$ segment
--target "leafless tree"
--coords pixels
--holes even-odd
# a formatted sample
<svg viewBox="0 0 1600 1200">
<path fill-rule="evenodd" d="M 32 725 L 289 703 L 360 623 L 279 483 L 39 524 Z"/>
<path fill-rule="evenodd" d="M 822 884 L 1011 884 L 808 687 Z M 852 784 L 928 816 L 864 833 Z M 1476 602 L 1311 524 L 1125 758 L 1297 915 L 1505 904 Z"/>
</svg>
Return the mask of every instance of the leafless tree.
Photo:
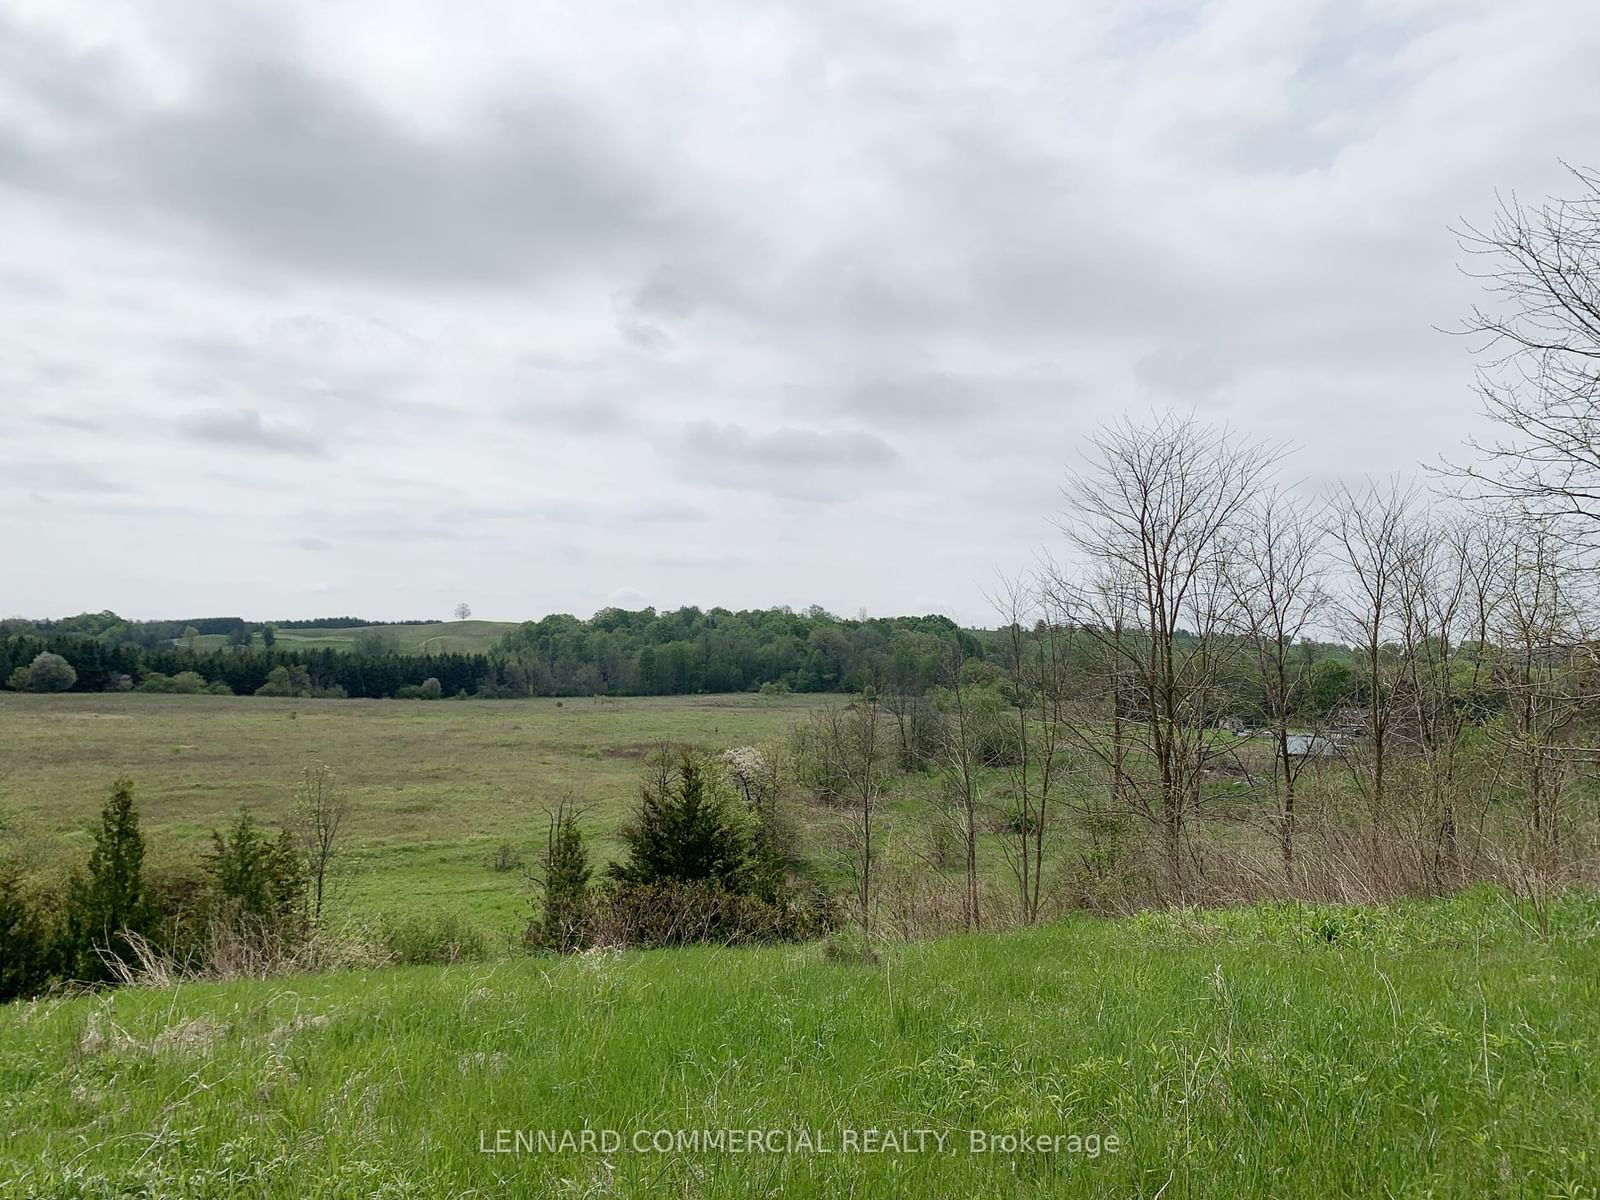
<svg viewBox="0 0 1600 1200">
<path fill-rule="evenodd" d="M 1236 541 L 1250 505 L 1280 453 L 1277 447 L 1237 439 L 1228 430 L 1169 415 L 1142 426 L 1125 421 L 1106 427 L 1094 440 L 1095 451 L 1085 469 L 1069 478 L 1062 527 L 1090 570 L 1082 581 L 1058 575 L 1050 585 L 1103 656 L 1113 656 L 1112 678 L 1129 683 L 1135 694 L 1119 700 L 1138 716 L 1123 727 L 1135 745 L 1115 769 L 1131 809 L 1158 832 L 1168 886 L 1179 900 L 1187 894 L 1185 851 L 1189 823 L 1201 807 L 1203 774 L 1220 752 L 1213 731 L 1224 705 L 1224 682 L 1240 652 L 1224 570 L 1225 549 Z M 1107 760 L 1113 752 L 1105 736 L 1078 736 L 1084 751 Z M 1123 628 L 1117 611 L 1126 599 L 1129 628 Z"/>
<path fill-rule="evenodd" d="M 828 705 L 815 715 L 809 750 L 820 757 L 819 774 L 832 781 L 831 787 L 844 812 L 847 841 L 847 864 L 851 875 L 858 918 L 864 937 L 871 938 L 876 866 L 880 856 L 879 813 L 887 784 L 889 744 L 884 734 L 881 708 L 875 697 L 863 695 L 845 706 Z"/>
<path fill-rule="evenodd" d="M 944 718 L 940 725 L 940 745 L 938 759 L 942 786 L 938 794 L 940 810 L 935 819 L 956 836 L 961 855 L 964 878 L 962 910 L 965 927 L 972 931 L 982 926 L 978 865 L 978 841 L 981 830 L 981 749 L 963 670 L 965 658 L 958 640 L 952 638 L 947 651 L 942 672 L 945 686 L 943 694 Z"/>
<path fill-rule="evenodd" d="M 1569 790 L 1579 750 L 1573 743 L 1583 715 L 1595 705 L 1595 678 L 1592 580 L 1565 539 L 1555 533 L 1548 518 L 1514 522 L 1503 594 L 1494 625 L 1496 683 L 1506 694 L 1505 722 L 1489 726 L 1491 733 L 1503 740 L 1520 780 L 1534 865 L 1547 870 L 1559 855 L 1564 801 Z"/>
<path fill-rule="evenodd" d="M 1007 583 L 996 603 L 1002 619 L 1002 693 L 1008 707 L 1015 750 L 1008 772 L 1013 809 L 1007 815 L 1000 844 L 1016 881 L 1022 918 L 1029 923 L 1037 922 L 1043 907 L 1046 850 L 1054 838 L 1057 805 L 1071 765 L 1066 745 L 1067 656 L 1072 630 L 1062 614 L 1050 608 L 1050 587 L 1030 581 L 1014 581 Z"/>
<path fill-rule="evenodd" d="M 305 859 L 313 922 L 320 924 L 338 860 L 343 852 L 345 826 L 350 810 L 348 798 L 338 786 L 331 770 L 325 763 L 304 767 L 295 795 L 293 824 L 294 834 Z"/>
<path fill-rule="evenodd" d="M 1370 849 L 1375 861 L 1382 844 L 1382 831 L 1386 815 L 1390 742 L 1396 706 L 1394 641 L 1401 632 L 1401 569 L 1414 540 L 1410 531 L 1414 495 L 1393 482 L 1385 488 L 1369 481 L 1359 492 L 1341 483 L 1334 496 L 1330 512 L 1330 538 L 1342 584 L 1337 595 L 1337 619 L 1355 648 L 1365 721 L 1365 769 L 1354 772 L 1368 802 Z"/>
<path fill-rule="evenodd" d="M 1481 359 L 1478 386 L 1485 413 L 1504 430 L 1498 439 L 1470 443 L 1483 457 L 1479 463 L 1455 469 L 1482 496 L 1508 498 L 1528 514 L 1549 521 L 1551 532 L 1593 545 L 1600 541 L 1600 173 L 1569 167 L 1575 194 L 1529 209 L 1514 197 L 1502 201 L 1487 229 L 1468 224 L 1458 231 L 1463 249 L 1478 267 L 1468 273 L 1484 281 L 1491 299 L 1473 309 L 1461 332 L 1476 339 Z"/>
<path fill-rule="evenodd" d="M 1488 681 L 1489 667 L 1486 644 L 1499 602 L 1503 543 L 1495 525 L 1462 513 L 1447 513 L 1413 519 L 1395 579 L 1400 622 L 1396 671 L 1397 731 L 1421 767 L 1411 792 L 1426 821 L 1417 844 L 1427 857 L 1425 868 L 1435 887 L 1458 883 L 1460 864 L 1460 807 L 1467 789 L 1461 761 L 1463 742 L 1480 686 Z"/>
<path fill-rule="evenodd" d="M 1295 714 L 1303 707 L 1309 679 L 1307 665 L 1296 646 L 1325 616 L 1330 600 L 1323 546 L 1327 536 L 1322 513 L 1280 491 L 1264 495 L 1252 505 L 1241 536 L 1228 555 L 1231 588 L 1242 633 L 1252 645 L 1263 688 L 1274 751 L 1274 792 L 1278 802 L 1277 828 L 1280 851 L 1286 874 L 1293 878 L 1296 816 L 1296 781 L 1313 754 L 1291 754 L 1290 730 Z"/>
</svg>

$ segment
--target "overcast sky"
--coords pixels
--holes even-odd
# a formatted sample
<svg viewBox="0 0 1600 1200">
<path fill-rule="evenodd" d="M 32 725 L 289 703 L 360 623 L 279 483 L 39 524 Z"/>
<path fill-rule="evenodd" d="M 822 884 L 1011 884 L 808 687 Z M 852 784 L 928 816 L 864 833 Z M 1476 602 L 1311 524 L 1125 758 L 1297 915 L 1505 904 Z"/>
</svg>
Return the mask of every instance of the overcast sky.
<svg viewBox="0 0 1600 1200">
<path fill-rule="evenodd" d="M 133 617 L 443 617 L 462 599 L 484 617 L 515 619 L 616 605 L 799 606 L 986 619 L 985 591 L 1050 547 L 1062 476 L 1101 419 L 1176 408 L 1302 446 L 1288 471 L 1313 486 L 1336 475 L 1395 472 L 1456 449 L 1476 420 L 1467 345 L 1444 334 L 1475 297 L 1449 226 L 1490 215 L 1496 188 L 1536 199 L 1562 186 L 1559 158 L 1600 166 L 1600 5 L 1591 0 L 1223 0 L 1186 2 L 642 3 L 0 0 L 0 612 L 39 616 L 111 608 Z"/>
</svg>

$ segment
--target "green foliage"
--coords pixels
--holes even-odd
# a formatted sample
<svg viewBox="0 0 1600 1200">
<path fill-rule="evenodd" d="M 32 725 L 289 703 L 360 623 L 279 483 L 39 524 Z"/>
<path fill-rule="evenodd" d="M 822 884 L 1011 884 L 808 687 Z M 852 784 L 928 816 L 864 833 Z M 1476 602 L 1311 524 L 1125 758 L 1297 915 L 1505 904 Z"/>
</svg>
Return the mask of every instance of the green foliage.
<svg viewBox="0 0 1600 1200">
<path fill-rule="evenodd" d="M 489 956 L 489 947 L 481 930 L 455 913 L 390 915 L 381 923 L 380 946 L 388 960 L 398 965 L 445 964 L 483 960 Z"/>
<path fill-rule="evenodd" d="M 204 677 L 195 671 L 183 671 L 172 678 L 172 692 L 179 694 L 201 694 L 207 690 L 208 684 Z"/>
<path fill-rule="evenodd" d="M 773 903 L 751 893 L 735 893 L 711 881 L 662 878 L 650 883 L 617 884 L 601 890 L 593 920 L 594 937 L 599 944 L 616 947 L 657 948 L 706 943 L 740 945 L 809 940 L 825 935 L 839 921 L 835 908 L 829 904 Z"/>
<path fill-rule="evenodd" d="M 275 666 L 268 674 L 266 682 L 256 689 L 255 694 L 259 696 L 274 697 L 305 697 L 311 695 L 311 680 L 308 670 L 303 666 L 296 664 Z"/>
<path fill-rule="evenodd" d="M 560 953 L 572 951 L 588 944 L 592 914 L 592 900 L 589 887 L 591 874 L 587 850 L 577 822 L 578 814 L 572 805 L 564 802 L 549 817 L 546 845 L 541 866 L 542 903 L 540 913 L 528 929 L 525 940 L 530 947 Z"/>
<path fill-rule="evenodd" d="M 259 930 L 269 935 L 293 937 L 303 931 L 305 920 L 306 878 L 302 859 L 287 828 L 274 838 L 262 831 L 247 808 L 242 808 L 226 836 L 220 832 L 213 832 L 213 848 L 205 864 L 221 907 L 221 917 L 249 930 Z"/>
<path fill-rule="evenodd" d="M 734 816 L 720 773 L 692 750 L 661 747 L 651 756 L 641 788 L 638 809 L 620 832 L 629 855 L 624 863 L 612 863 L 609 873 L 624 883 L 651 884 L 664 880 L 713 883 L 735 892 L 746 890 L 750 879 L 749 840 L 745 826 Z"/>
<path fill-rule="evenodd" d="M 123 933 L 148 934 L 155 916 L 145 899 L 143 873 L 145 845 L 130 779 L 118 777 L 102 812 L 85 873 L 74 876 L 68 891 L 66 927 L 61 955 L 63 967 L 70 977 L 91 981 L 110 978 L 102 951 L 127 959 L 131 951 Z"/>
<path fill-rule="evenodd" d="M 78 681 L 78 675 L 74 667 L 61 655 L 50 652 L 41 652 L 35 656 L 27 667 L 19 667 L 9 675 L 8 684 L 13 690 L 43 693 L 65 692 L 72 689 Z"/>
<path fill-rule="evenodd" d="M 0 1003 L 31 994 L 43 987 L 51 974 L 52 958 L 49 936 L 38 903 L 25 889 L 20 871 L 14 865 L 0 864 Z"/>
</svg>

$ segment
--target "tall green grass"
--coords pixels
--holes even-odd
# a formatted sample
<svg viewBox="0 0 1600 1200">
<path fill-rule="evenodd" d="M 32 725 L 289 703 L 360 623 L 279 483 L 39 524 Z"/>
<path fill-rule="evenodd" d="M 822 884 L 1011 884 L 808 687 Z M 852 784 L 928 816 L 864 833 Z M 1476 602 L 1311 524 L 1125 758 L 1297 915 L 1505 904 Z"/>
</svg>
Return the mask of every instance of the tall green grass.
<svg viewBox="0 0 1600 1200">
<path fill-rule="evenodd" d="M 890 948 L 876 965 L 826 961 L 819 947 L 606 954 L 114 993 L 0 1010 L 0 1196 L 260 1197 L 673 1196 L 713 1197 L 1270 1196 L 1595 1196 L 1600 1174 L 1600 899 L 1570 895 L 1534 921 L 1496 893 L 1482 890 L 1454 900 L 1373 910 L 1285 905 L 1213 913 L 1179 912 L 1118 921 L 1072 920 L 1038 930 Z M 849 1130 L 928 1129 L 951 1139 L 947 1153 L 488 1153 L 499 1131 L 619 1131 L 726 1129 L 811 1130 L 841 1148 Z M 971 1153 L 968 1130 L 1102 1138 L 1101 1152 Z"/>
</svg>

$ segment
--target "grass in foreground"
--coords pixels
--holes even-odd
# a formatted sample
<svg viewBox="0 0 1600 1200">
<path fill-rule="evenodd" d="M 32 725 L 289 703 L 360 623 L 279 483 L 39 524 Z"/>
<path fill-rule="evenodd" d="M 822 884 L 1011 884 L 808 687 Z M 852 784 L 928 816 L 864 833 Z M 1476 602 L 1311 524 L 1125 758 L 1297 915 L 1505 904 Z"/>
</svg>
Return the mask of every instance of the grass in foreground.
<svg viewBox="0 0 1600 1200">
<path fill-rule="evenodd" d="M 1493 892 L 1384 910 L 1283 907 L 1069 922 L 1032 931 L 897 948 L 875 966 L 826 961 L 818 947 L 637 953 L 138 991 L 11 1007 L 0 1020 L 0 1197 L 45 1196 L 910 1196 L 1595 1196 L 1600 1169 L 1600 899 L 1575 895 L 1558 902 L 1545 937 Z M 839 1151 L 854 1131 L 927 1129 L 927 1152 L 744 1153 L 636 1151 L 634 1135 L 681 1129 L 811 1131 Z M 585 1130 L 618 1132 L 618 1151 L 487 1154 L 501 1130 Z M 968 1130 L 1102 1138 L 1100 1151 L 973 1153 Z"/>
</svg>

